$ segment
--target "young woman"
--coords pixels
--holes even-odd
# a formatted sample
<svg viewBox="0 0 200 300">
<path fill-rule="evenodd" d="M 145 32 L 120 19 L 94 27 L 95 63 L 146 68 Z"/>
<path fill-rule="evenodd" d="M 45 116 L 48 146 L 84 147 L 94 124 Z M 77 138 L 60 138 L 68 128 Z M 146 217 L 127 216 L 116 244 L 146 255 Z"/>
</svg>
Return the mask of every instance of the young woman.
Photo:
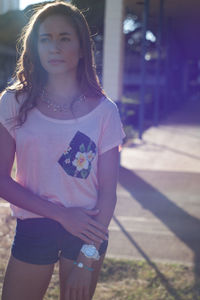
<svg viewBox="0 0 200 300">
<path fill-rule="evenodd" d="M 2 300 L 38 300 L 43 299 L 52 275 L 54 265 L 59 259 L 60 287 L 60 300 L 87 300 L 92 299 L 108 242 L 108 226 L 113 214 L 116 202 L 116 190 L 119 161 L 119 146 L 125 136 L 116 105 L 104 93 L 96 76 L 90 32 L 84 16 L 76 7 L 61 1 L 48 4 L 37 10 L 22 34 L 22 51 L 17 66 L 15 84 L 3 93 L 0 104 L 0 196 L 11 203 L 12 213 L 17 220 L 16 232 L 3 286 Z M 11 176 L 11 171 L 16 153 L 17 170 L 15 180 Z"/>
</svg>

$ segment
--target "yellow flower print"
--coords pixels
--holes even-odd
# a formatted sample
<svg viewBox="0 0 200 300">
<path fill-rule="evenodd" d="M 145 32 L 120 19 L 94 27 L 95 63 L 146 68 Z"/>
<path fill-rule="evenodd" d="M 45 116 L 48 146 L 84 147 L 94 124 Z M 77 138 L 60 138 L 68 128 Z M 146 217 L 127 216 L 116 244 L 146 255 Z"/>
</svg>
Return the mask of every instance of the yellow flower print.
<svg viewBox="0 0 200 300">
<path fill-rule="evenodd" d="M 95 155 L 96 154 L 91 151 L 87 153 L 87 157 L 89 161 L 92 161 L 95 156 Z"/>
<path fill-rule="evenodd" d="M 76 157 L 74 161 L 72 163 L 75 167 L 76 165 L 77 170 L 79 171 L 83 169 L 88 169 L 89 165 L 87 157 L 87 154 L 85 153 L 78 152 L 76 155 Z"/>
</svg>

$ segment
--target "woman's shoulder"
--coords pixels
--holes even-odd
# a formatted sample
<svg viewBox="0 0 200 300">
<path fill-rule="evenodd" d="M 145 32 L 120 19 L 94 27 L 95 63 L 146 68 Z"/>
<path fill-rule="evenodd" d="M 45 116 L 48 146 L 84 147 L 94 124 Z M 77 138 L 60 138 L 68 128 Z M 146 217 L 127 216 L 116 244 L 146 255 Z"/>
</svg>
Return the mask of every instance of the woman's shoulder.
<svg viewBox="0 0 200 300">
<path fill-rule="evenodd" d="M 106 95 L 103 99 L 104 107 L 102 104 L 102 106 L 108 114 L 109 113 L 114 113 L 118 111 L 118 107 L 117 105 L 112 99 L 107 96 Z"/>
<path fill-rule="evenodd" d="M 88 112 L 95 111 L 99 111 L 97 112 L 101 114 L 99 115 L 102 115 L 103 119 L 111 116 L 112 115 L 117 113 L 118 112 L 118 108 L 115 102 L 107 96 L 106 95 L 102 95 L 102 96 L 94 98 L 90 98 L 90 101 L 89 108 Z"/>
<path fill-rule="evenodd" d="M 17 115 L 24 100 L 24 95 L 20 95 L 17 99 L 16 96 L 16 91 L 14 90 L 6 90 L 2 92 L 0 96 L 0 114 L 9 117 L 14 117 Z"/>
<path fill-rule="evenodd" d="M 7 89 L 3 91 L 0 95 L 0 102 L 1 102 L 6 105 L 12 106 L 16 106 L 20 105 L 19 106 L 23 103 L 25 97 L 25 93 L 21 94 L 16 98 L 16 90 L 11 90 Z"/>
<path fill-rule="evenodd" d="M 0 95 L 1 101 L 12 101 L 15 97 L 15 92 L 14 90 L 10 90 L 4 89 L 6 90 L 2 91 Z"/>
<path fill-rule="evenodd" d="M 15 92 L 13 91 L 5 90 L 1 93 L 0 102 L 0 107 L 2 111 L 2 109 L 4 110 L 9 109 L 7 110 L 13 109 L 16 105 Z"/>
</svg>

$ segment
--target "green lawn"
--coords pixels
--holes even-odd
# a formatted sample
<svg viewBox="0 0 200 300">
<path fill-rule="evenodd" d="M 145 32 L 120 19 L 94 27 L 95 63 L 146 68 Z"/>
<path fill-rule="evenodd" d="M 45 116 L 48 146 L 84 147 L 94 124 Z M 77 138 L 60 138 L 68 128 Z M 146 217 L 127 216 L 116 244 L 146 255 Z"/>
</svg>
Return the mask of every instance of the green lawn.
<svg viewBox="0 0 200 300">
<path fill-rule="evenodd" d="M 104 264 L 94 298 L 94 300 L 141 300 L 196 300 L 200 299 L 200 281 L 195 283 L 195 277 L 192 268 L 181 265 L 157 264 L 155 265 L 159 272 L 155 271 L 153 267 L 148 265 L 145 261 L 116 260 L 106 258 Z M 45 298 L 45 300 L 58 300 L 59 298 L 58 266 L 56 265 L 55 271 Z M 5 265 L 1 264 L 0 269 L 0 280 L 2 284 Z"/>
<path fill-rule="evenodd" d="M 193 268 L 181 265 L 159 264 L 154 264 L 154 266 L 150 266 L 147 262 L 143 261 L 107 259 L 107 258 L 104 263 L 99 282 L 95 293 L 94 300 L 176 300 L 196 300 L 200 299 L 200 281 L 195 278 Z M 45 300 L 54 300 L 59 299 L 58 282 L 58 268 L 56 267 L 53 278 L 45 298 Z"/>
</svg>

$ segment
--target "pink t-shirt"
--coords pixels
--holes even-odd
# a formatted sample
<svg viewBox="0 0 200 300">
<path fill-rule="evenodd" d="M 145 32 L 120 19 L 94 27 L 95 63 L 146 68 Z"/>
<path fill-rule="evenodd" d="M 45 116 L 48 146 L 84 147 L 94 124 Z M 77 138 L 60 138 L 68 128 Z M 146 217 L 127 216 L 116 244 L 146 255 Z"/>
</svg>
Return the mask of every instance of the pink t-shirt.
<svg viewBox="0 0 200 300">
<path fill-rule="evenodd" d="M 97 165 L 98 167 L 98 156 L 111 149 L 121 144 L 125 135 L 120 118 L 118 109 L 115 103 L 108 98 L 102 97 L 99 105 L 89 113 L 79 118 L 71 120 L 61 120 L 52 118 L 45 115 L 36 108 L 32 109 L 29 113 L 26 122 L 19 128 L 14 129 L 8 119 L 15 116 L 19 110 L 20 104 L 17 103 L 13 92 L 6 92 L 2 97 L 0 103 L 0 121 L 15 140 L 16 144 L 16 160 L 17 164 L 16 181 L 36 194 L 49 201 L 69 207 L 83 207 L 89 209 L 94 208 L 97 202 L 98 188 Z M 15 206 L 11 204 L 12 213 L 15 217 L 23 219 L 27 218 L 42 217 Z"/>
</svg>

